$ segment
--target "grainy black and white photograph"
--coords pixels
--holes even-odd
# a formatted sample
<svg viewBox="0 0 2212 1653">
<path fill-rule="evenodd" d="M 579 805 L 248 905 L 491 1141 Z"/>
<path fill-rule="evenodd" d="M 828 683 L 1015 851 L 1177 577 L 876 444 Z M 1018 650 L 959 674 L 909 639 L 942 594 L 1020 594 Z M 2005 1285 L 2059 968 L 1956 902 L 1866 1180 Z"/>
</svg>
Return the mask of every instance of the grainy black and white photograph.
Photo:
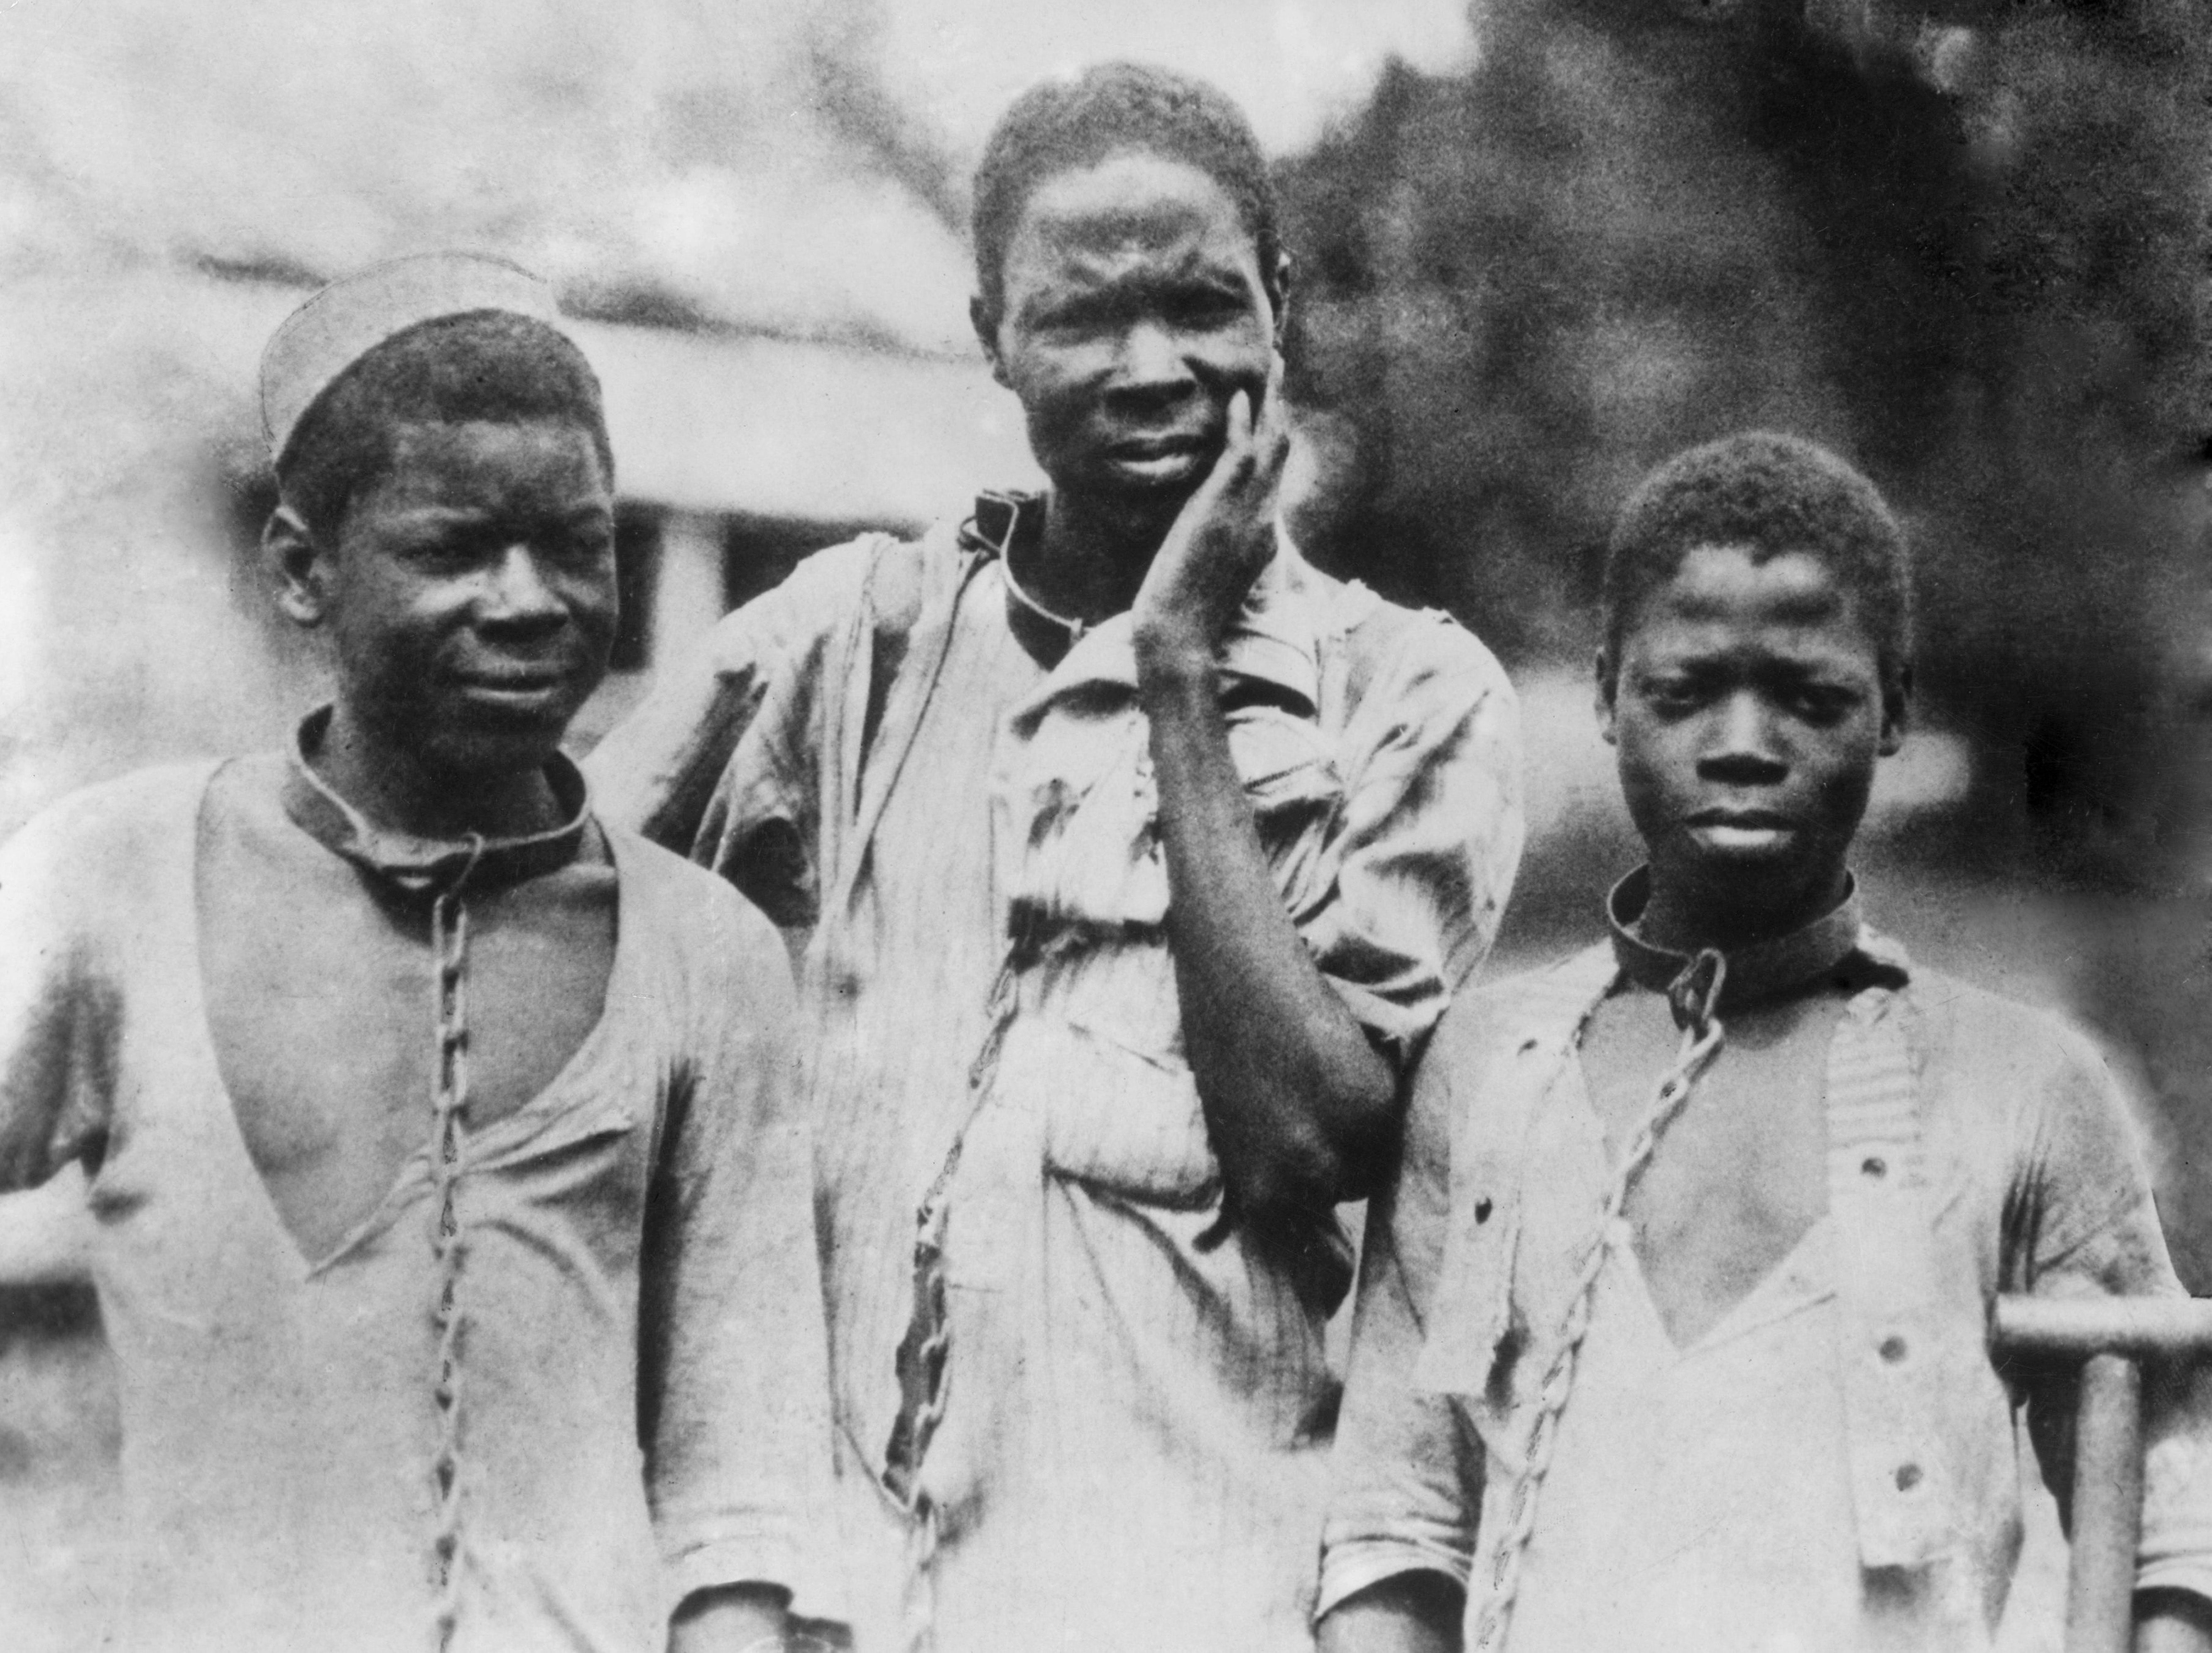
<svg viewBox="0 0 2212 1653">
<path fill-rule="evenodd" d="M 63 1653 L 2212 1653 L 2212 15 L 2203 0 L 0 0 L 0 1649 Z"/>
</svg>

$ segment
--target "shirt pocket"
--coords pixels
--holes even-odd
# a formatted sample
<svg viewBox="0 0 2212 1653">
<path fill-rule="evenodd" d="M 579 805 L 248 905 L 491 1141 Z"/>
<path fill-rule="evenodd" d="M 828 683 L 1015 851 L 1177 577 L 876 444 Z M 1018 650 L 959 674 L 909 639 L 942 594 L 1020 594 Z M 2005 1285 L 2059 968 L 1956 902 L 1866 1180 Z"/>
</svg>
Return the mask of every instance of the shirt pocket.
<svg viewBox="0 0 2212 1653">
<path fill-rule="evenodd" d="M 1139 1202 L 1191 1210 L 1210 1204 L 1218 1195 L 1219 1171 L 1206 1131 L 1194 1079 L 1180 1057 L 1144 1052 L 1094 1026 L 1058 1019 L 1017 1023 L 1001 1055 L 998 1084 L 1018 1087 L 1038 1113 L 1045 1172 Z"/>
<path fill-rule="evenodd" d="M 1317 896 L 1328 836 L 1344 805 L 1344 786 L 1332 745 L 1316 722 L 1270 704 L 1231 705 L 1226 718 L 1230 750 L 1279 890 L 1296 912 Z"/>
</svg>

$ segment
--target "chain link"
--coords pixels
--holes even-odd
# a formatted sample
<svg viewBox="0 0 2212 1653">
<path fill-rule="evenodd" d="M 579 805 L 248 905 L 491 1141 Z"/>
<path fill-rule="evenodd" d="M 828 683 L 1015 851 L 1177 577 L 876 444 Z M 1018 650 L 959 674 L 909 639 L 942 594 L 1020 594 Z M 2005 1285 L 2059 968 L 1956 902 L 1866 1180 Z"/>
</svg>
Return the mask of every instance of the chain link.
<svg viewBox="0 0 2212 1653">
<path fill-rule="evenodd" d="M 908 1420 L 911 1460 L 892 1488 L 908 1516 L 901 1611 L 901 1644 L 905 1653 L 934 1653 L 934 1567 L 939 1537 L 939 1511 L 932 1496 L 920 1480 L 922 1461 L 943 1418 L 947 1402 L 946 1365 L 950 1341 L 945 1291 L 941 1204 L 926 1202 L 920 1217 L 921 1231 L 915 1247 L 918 1330 L 925 1319 L 927 1331 L 912 1347 L 912 1357 L 926 1391 L 914 1405 Z"/>
<path fill-rule="evenodd" d="M 1724 1029 L 1716 1013 L 1727 970 L 1721 954 L 1707 948 L 1694 957 L 1669 990 L 1668 998 L 1685 1028 L 1677 1059 L 1662 1081 L 1612 1178 L 1598 1232 L 1584 1256 L 1571 1306 L 1560 1327 L 1559 1347 L 1542 1381 L 1523 1456 L 1523 1466 L 1513 1488 L 1507 1525 L 1493 1554 L 1489 1586 L 1475 1623 L 1473 1653 L 1498 1653 L 1518 1587 L 1522 1560 L 1534 1529 L 1539 1495 L 1552 1460 L 1560 1421 L 1572 1390 L 1580 1346 L 1587 1334 L 1596 1284 L 1610 1256 L 1618 1221 L 1637 1178 L 1653 1155 L 1660 1135 L 1684 1106 L 1724 1042 Z"/>
<path fill-rule="evenodd" d="M 935 1644 L 935 1596 L 933 1568 L 939 1541 L 939 1514 L 934 1502 L 926 1492 L 917 1494 L 913 1505 L 907 1540 L 907 1561 L 902 1606 L 902 1644 L 907 1653 L 933 1653 Z"/>
<path fill-rule="evenodd" d="M 951 1337 L 946 1299 L 945 1250 L 951 1184 L 961 1161 L 968 1132 L 988 1099 L 1000 1054 L 1018 1005 L 1018 974 L 1011 963 L 1002 966 L 987 1002 L 987 1031 L 968 1074 L 969 1111 L 916 1211 L 913 1316 L 896 1356 L 902 1401 L 887 1450 L 882 1484 L 907 1519 L 900 1637 L 902 1653 L 933 1653 L 935 1644 L 934 1566 L 940 1537 L 939 1511 L 921 1479 L 924 1460 L 946 1410 Z"/>
<path fill-rule="evenodd" d="M 462 1405 L 461 1345 L 465 1318 L 459 1299 L 465 1246 L 456 1204 L 469 1093 L 467 988 L 468 914 L 460 893 L 483 850 L 483 839 L 472 837 L 469 859 L 431 903 L 430 928 L 434 972 L 436 1064 L 430 1167 L 435 1208 L 432 1239 L 437 1273 L 432 1317 L 437 1332 L 434 1399 L 438 1417 L 438 1438 L 433 1467 L 436 1512 L 433 1553 L 436 1589 L 435 1647 L 441 1653 L 450 1647 L 457 1626 L 463 1574 L 461 1439 Z"/>
</svg>

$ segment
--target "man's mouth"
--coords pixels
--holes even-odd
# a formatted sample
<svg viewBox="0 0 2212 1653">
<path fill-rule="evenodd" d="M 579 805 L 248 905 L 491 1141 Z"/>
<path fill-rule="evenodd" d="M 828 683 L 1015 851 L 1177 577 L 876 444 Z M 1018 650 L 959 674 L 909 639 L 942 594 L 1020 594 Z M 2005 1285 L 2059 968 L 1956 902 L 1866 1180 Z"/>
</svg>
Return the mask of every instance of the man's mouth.
<svg viewBox="0 0 2212 1653">
<path fill-rule="evenodd" d="M 536 705 L 568 693 L 573 681 L 573 673 L 558 667 L 482 667 L 455 674 L 453 681 L 470 698 L 517 705 Z"/>
<path fill-rule="evenodd" d="M 1797 822 L 1787 814 L 1770 810 L 1716 808 L 1698 812 L 1688 818 L 1687 824 L 1697 836 L 1712 848 L 1736 851 L 1767 850 L 1778 847 L 1797 833 Z"/>
<path fill-rule="evenodd" d="M 1788 826 L 1795 824 L 1794 818 L 1784 812 L 1769 809 L 1714 807 L 1696 812 L 1689 817 L 1691 823 L 1696 825 L 1729 825 L 1750 826 Z"/>
<path fill-rule="evenodd" d="M 1215 444 L 1201 432 L 1171 432 L 1129 436 L 1108 443 L 1104 451 L 1106 460 L 1116 471 L 1136 479 L 1159 481 L 1179 480 L 1208 463 Z"/>
</svg>

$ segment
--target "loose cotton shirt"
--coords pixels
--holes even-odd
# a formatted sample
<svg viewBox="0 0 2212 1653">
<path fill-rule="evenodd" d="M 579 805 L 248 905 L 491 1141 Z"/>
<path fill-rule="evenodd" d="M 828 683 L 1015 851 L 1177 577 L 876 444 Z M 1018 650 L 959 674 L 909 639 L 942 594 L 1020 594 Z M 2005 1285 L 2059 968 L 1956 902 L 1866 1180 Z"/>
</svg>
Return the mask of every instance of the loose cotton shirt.
<svg viewBox="0 0 2212 1653">
<path fill-rule="evenodd" d="M 801 984 L 810 1103 L 819 1111 L 819 1178 L 848 1544 L 864 1649 L 902 1646 L 921 1571 L 938 1648 L 1233 1652 L 1307 1647 L 1323 1461 L 1338 1397 L 1322 1333 L 1340 1287 L 1297 1281 L 1247 1243 L 1197 1244 L 1220 1211 L 1221 1181 L 1182 1040 L 1153 778 L 1126 615 L 1088 632 L 1048 670 L 1025 654 L 1009 627 L 1002 565 L 948 529 L 913 545 L 873 538 L 820 554 L 725 625 L 591 760 L 603 795 L 626 819 L 726 874 L 787 925 L 811 929 Z M 1492 935 L 1522 843 L 1516 707 L 1502 674 L 1479 643 L 1440 615 L 1416 615 L 1318 573 L 1285 543 L 1258 582 L 1218 656 L 1229 740 L 1282 901 L 1318 967 L 1379 1047 L 1402 1061 Z M 940 1513 L 934 1557 L 915 1556 L 911 1528 L 881 1483 L 902 1397 L 896 1356 L 914 1307 L 917 1208 L 942 1201 L 949 1344 L 945 1416 L 920 1465 L 919 1487 Z"/>
<path fill-rule="evenodd" d="M 1887 984 L 1838 1014 L 1801 1017 L 1784 1043 L 1828 1087 L 1830 1173 L 1846 1190 L 1743 1295 L 1683 1345 L 1669 1334 L 1626 1222 L 1602 1223 L 1615 1156 L 1578 1049 L 1585 1023 L 1608 995 L 1642 993 L 1607 948 L 1468 996 L 1439 1029 L 1415 1091 L 1401 1179 L 1373 1223 L 1329 1507 L 1321 1609 L 1396 1574 L 1427 1570 L 1467 1583 L 1468 1645 L 1496 1572 L 1540 1389 L 1587 1247 L 1611 1234 L 1502 1644 L 1508 1653 L 1559 1653 L 1626 1646 L 1709 1653 L 1953 1653 L 1990 1645 L 2023 1541 L 2014 1407 L 2024 1399 L 2037 1433 L 2063 1426 L 2070 1403 L 2048 1379 L 2010 1385 L 1984 1352 L 1990 1301 L 1997 1293 L 2178 1294 L 2131 1128 L 2112 1079 L 2088 1044 L 2044 1015 L 1911 966 L 1894 944 L 1870 937 L 1838 973 Z M 2212 1431 L 2203 1407 L 2155 1386 L 2138 1583 L 2212 1592 Z M 1838 1142 L 1837 1087 L 1858 1083 L 1873 1063 L 1839 1058 L 1836 1045 L 1885 1026 L 1900 1032 L 1899 1072 L 1867 1091 L 1896 1143 L 1861 1148 Z M 1836 1208 L 1852 1184 L 1879 1181 L 1896 1209 L 1856 1235 Z M 1855 1385 L 1882 1385 L 1874 1407 L 1855 1413 Z M 2046 1456 L 2045 1473 L 2063 1486 L 2067 1464 Z M 1492 1329 L 1468 1335 L 1493 1300 Z"/>
<path fill-rule="evenodd" d="M 131 1565 L 117 1646 L 152 1650 L 424 1650 L 433 1646 L 436 1343 L 429 1094 L 420 1098 L 423 1143 L 380 1204 L 323 1256 L 303 1256 L 255 1167 L 220 1069 L 201 969 L 205 905 L 229 900 L 297 927 L 334 923 L 306 893 L 352 875 L 278 801 L 308 781 L 277 755 L 241 760 L 222 778 L 234 819 L 210 820 L 210 768 L 155 770 L 70 796 L 0 850 L 0 1187 L 33 1185 L 73 1160 L 88 1166 L 94 1279 L 118 1374 Z M 456 1649 L 660 1653 L 675 1600 L 695 1589 L 747 1580 L 786 1585 L 817 1612 L 807 1533 L 826 1501 L 829 1458 L 822 1324 L 805 1168 L 811 1153 L 787 1083 L 790 990 L 775 933 L 724 886 L 618 828 L 603 834 L 617 884 L 617 935 L 601 1016 L 556 1079 L 507 1117 L 465 1134 L 459 1172 L 460 1564 Z M 434 1027 L 428 948 L 398 920 L 371 948 L 427 1046 Z M 204 833 L 238 828 L 269 845 L 252 895 L 198 880 Z M 363 1028 L 384 1022 L 392 1006 L 361 1004 Z M 283 990 L 313 996 L 328 986 L 301 979 Z M 347 922 L 377 923 L 366 895 Z"/>
</svg>

